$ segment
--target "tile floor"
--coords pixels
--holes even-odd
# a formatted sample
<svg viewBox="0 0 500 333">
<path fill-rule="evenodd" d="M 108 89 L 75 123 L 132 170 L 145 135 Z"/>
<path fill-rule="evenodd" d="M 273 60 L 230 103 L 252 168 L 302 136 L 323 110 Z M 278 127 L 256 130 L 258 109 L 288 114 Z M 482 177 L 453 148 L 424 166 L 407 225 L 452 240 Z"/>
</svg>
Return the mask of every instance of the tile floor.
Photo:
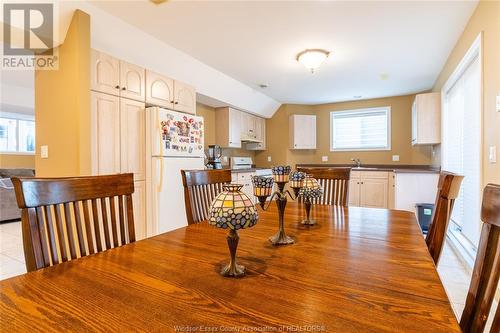
<svg viewBox="0 0 500 333">
<path fill-rule="evenodd" d="M 458 320 L 462 313 L 471 277 L 471 273 L 461 261 L 452 248 L 446 243 L 437 269 Z M 0 280 L 22 274 L 26 272 L 22 243 L 22 239 L 20 222 L 0 223 Z M 497 305 L 493 304 L 488 326 L 489 327 L 495 311 Z M 487 328 L 484 332 L 488 332 Z"/>
</svg>

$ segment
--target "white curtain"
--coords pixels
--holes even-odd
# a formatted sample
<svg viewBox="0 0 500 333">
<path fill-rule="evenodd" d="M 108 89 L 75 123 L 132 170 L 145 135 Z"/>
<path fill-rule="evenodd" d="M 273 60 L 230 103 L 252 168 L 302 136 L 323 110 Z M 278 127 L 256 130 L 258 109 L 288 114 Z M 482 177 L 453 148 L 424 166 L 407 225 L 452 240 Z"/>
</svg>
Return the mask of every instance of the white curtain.
<svg viewBox="0 0 500 333">
<path fill-rule="evenodd" d="M 443 123 L 442 144 L 442 170 L 449 171 L 465 176 L 461 188 L 460 194 L 455 203 L 451 219 L 457 228 L 467 240 L 477 247 L 480 228 L 480 214 L 481 136 L 481 73 L 479 57 L 476 57 L 462 73 L 451 88 L 445 92 L 444 108 L 442 118 Z"/>
</svg>

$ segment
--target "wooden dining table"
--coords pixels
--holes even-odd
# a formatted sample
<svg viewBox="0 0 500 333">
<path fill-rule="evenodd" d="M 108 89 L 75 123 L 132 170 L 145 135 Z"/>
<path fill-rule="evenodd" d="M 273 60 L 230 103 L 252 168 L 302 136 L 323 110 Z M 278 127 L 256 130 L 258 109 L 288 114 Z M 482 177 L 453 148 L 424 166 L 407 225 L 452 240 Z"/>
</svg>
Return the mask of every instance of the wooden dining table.
<svg viewBox="0 0 500 333">
<path fill-rule="evenodd" d="M 460 332 L 457 321 L 413 213 L 394 210 L 314 205 L 311 214 L 318 224 L 310 227 L 299 224 L 305 214 L 300 204 L 289 202 L 285 214 L 286 232 L 295 239 L 295 244 L 275 247 L 267 239 L 278 230 L 277 211 L 273 205 L 268 211 L 259 211 L 260 219 L 255 227 L 241 231 L 237 255 L 239 264 L 246 266 L 247 274 L 241 278 L 226 278 L 219 275 L 219 269 L 230 260 L 226 238 L 227 231 L 217 229 L 204 222 L 179 229 L 117 248 L 5 280 L 0 282 L 0 332 L 36 331 L 123 332 L 132 331 L 177 332 Z"/>
</svg>

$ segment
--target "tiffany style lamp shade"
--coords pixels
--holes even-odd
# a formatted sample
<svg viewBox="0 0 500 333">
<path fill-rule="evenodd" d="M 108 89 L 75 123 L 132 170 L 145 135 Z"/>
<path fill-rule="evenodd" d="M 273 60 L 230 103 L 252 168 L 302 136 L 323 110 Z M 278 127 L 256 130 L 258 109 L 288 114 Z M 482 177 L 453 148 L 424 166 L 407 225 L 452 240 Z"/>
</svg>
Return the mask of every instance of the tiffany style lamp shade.
<svg viewBox="0 0 500 333">
<path fill-rule="evenodd" d="M 221 270 L 221 275 L 231 277 L 239 277 L 245 274 L 245 267 L 236 263 L 236 251 L 239 240 L 238 230 L 242 229 L 249 228 L 255 225 L 258 219 L 258 213 L 252 201 L 245 193 L 241 192 L 243 185 L 233 184 L 225 184 L 221 193 L 215 198 L 210 207 L 209 212 L 209 218 L 208 223 L 216 227 L 224 229 L 229 229 L 229 233 L 227 237 L 227 241 L 230 252 L 230 263 Z"/>
<path fill-rule="evenodd" d="M 272 195 L 273 187 L 274 183 L 274 179 L 269 177 L 261 176 L 253 176 L 252 181 L 254 189 L 254 195 L 257 197 L 262 208 L 263 209 L 268 196 Z"/>
<path fill-rule="evenodd" d="M 299 191 L 299 196 L 303 198 L 305 204 L 306 212 L 306 219 L 301 222 L 302 224 L 307 225 L 314 225 L 315 221 L 310 219 L 310 212 L 313 199 L 316 199 L 321 197 L 323 193 L 323 189 L 316 179 L 310 176 L 311 175 L 306 175 L 303 183 L 303 187 Z"/>
<path fill-rule="evenodd" d="M 297 197 L 300 189 L 303 187 L 306 174 L 303 172 L 297 171 L 295 171 L 290 173 L 289 177 L 290 181 L 289 186 L 293 189 L 295 197 Z"/>
</svg>

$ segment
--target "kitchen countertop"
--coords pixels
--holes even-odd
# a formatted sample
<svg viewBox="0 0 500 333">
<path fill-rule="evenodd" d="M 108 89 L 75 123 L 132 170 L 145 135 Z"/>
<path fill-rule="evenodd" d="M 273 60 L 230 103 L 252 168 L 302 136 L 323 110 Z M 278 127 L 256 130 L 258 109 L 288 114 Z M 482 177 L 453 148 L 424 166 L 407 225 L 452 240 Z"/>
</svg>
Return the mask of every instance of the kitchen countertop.
<svg viewBox="0 0 500 333">
<path fill-rule="evenodd" d="M 295 167 L 323 167 L 327 168 L 342 167 L 350 167 L 352 171 L 385 171 L 397 173 L 439 173 L 441 168 L 428 165 L 379 165 L 369 164 L 363 165 L 359 168 L 354 166 L 351 164 L 299 164 Z"/>
</svg>

